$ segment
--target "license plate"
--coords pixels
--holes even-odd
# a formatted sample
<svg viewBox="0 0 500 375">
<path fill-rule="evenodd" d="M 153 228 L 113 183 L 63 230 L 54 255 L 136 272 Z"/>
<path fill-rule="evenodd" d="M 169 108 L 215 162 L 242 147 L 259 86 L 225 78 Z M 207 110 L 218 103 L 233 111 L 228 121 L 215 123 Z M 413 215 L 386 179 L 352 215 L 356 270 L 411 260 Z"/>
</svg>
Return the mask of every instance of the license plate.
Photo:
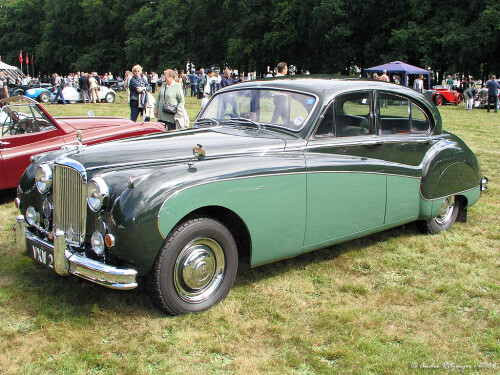
<svg viewBox="0 0 500 375">
<path fill-rule="evenodd" d="M 47 247 L 40 243 L 36 242 L 28 241 L 28 250 L 29 254 L 34 260 L 43 265 L 53 270 L 54 270 L 54 257 L 53 250 Z"/>
</svg>

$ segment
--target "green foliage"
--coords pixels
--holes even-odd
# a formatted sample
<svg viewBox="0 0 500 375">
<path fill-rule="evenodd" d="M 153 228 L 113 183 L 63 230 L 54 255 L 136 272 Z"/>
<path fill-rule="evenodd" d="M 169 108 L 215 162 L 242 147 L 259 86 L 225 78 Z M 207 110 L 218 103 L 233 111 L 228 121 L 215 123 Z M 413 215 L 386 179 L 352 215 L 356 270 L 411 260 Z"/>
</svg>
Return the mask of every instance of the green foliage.
<svg viewBox="0 0 500 375">
<path fill-rule="evenodd" d="M 7 63 L 16 64 L 19 50 L 35 55 L 36 71 L 45 74 L 56 71 L 62 73 L 78 70 L 89 70 L 121 72 L 139 62 L 147 71 L 163 71 L 166 67 L 184 69 L 188 60 L 198 66 L 229 66 L 244 71 L 256 70 L 262 74 L 282 60 L 315 73 L 351 73 L 354 67 L 366 67 L 394 60 L 403 60 L 414 65 L 430 67 L 439 74 L 461 72 L 478 76 L 500 70 L 500 6 L 497 0 L 473 0 L 460 2 L 449 0 L 370 0 L 350 2 L 339 0 L 170 0 L 159 1 L 137 0 L 3 0 L 0 7 L 0 54 Z"/>
</svg>

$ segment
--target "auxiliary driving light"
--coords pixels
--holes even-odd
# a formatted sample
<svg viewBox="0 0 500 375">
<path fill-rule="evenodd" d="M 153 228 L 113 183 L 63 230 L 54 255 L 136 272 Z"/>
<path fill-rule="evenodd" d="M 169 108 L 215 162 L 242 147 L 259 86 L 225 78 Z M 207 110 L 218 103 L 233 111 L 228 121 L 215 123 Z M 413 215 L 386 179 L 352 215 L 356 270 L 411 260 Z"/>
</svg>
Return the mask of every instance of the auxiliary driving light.
<svg viewBox="0 0 500 375">
<path fill-rule="evenodd" d="M 29 206 L 26 212 L 26 221 L 30 226 L 34 226 L 38 224 L 40 217 L 39 213 L 37 212 L 33 206 Z"/>
<path fill-rule="evenodd" d="M 104 250 L 105 246 L 103 235 L 99 232 L 97 231 L 92 234 L 91 241 L 91 247 L 94 252 L 98 255 L 104 254 Z"/>
</svg>

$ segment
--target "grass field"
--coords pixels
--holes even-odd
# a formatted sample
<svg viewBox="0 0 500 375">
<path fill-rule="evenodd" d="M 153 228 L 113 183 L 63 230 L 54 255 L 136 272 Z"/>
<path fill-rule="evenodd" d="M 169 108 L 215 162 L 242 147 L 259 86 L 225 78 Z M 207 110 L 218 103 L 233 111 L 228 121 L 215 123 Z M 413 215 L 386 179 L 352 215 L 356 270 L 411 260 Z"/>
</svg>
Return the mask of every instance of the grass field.
<svg viewBox="0 0 500 375">
<path fill-rule="evenodd" d="M 500 372 L 500 115 L 483 110 L 465 111 L 463 107 L 443 106 L 440 110 L 444 120 L 444 129 L 459 135 L 478 156 L 484 174 L 490 178 L 490 188 L 476 205 L 470 208 L 468 222 L 456 224 L 451 231 L 435 236 L 420 235 L 413 224 L 252 270 L 242 261 L 232 290 L 226 300 L 205 313 L 178 317 L 165 316 L 154 307 L 142 288 L 127 292 L 112 291 L 86 282 L 75 283 L 39 267 L 15 248 L 12 227 L 17 213 L 13 204 L 14 192 L 0 192 L 0 374 L 378 374 L 452 373 L 495 374 Z M 129 116 L 126 100 L 122 94 L 114 104 L 46 106 L 53 115 L 83 115 L 91 108 L 96 115 Z M 193 120 L 199 109 L 199 102 L 188 97 L 187 107 Z"/>
</svg>

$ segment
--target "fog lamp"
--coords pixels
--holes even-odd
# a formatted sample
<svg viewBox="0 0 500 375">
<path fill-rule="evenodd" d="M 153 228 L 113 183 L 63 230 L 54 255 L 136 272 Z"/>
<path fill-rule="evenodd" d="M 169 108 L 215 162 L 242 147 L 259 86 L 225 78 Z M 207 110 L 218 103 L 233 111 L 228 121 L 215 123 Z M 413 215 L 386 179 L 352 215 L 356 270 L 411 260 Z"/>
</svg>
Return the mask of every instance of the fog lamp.
<svg viewBox="0 0 500 375">
<path fill-rule="evenodd" d="M 100 255 L 104 253 L 104 249 L 105 247 L 103 235 L 99 232 L 98 231 L 94 232 L 91 238 L 91 247 L 94 252 L 98 255 Z"/>
<path fill-rule="evenodd" d="M 37 212 L 33 206 L 29 206 L 26 212 L 26 221 L 30 226 L 34 226 L 38 224 L 39 220 L 39 213 Z"/>
</svg>

